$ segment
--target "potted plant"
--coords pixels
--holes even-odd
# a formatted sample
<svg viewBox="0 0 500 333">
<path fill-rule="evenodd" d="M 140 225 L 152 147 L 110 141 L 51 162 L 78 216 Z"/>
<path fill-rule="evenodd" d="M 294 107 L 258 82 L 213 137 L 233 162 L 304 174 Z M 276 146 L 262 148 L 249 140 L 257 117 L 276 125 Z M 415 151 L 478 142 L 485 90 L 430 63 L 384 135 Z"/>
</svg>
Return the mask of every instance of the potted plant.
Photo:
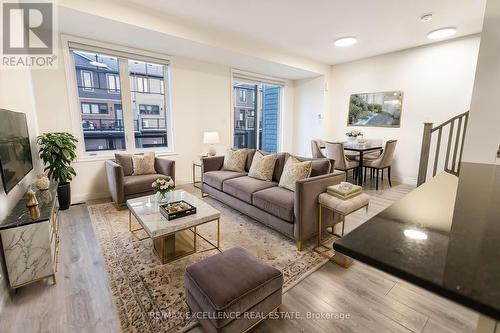
<svg viewBox="0 0 500 333">
<path fill-rule="evenodd" d="M 71 164 L 76 158 L 76 143 L 78 140 L 70 133 L 63 132 L 61 133 L 46 133 L 37 137 L 37 142 L 40 147 L 39 150 L 39 155 L 45 166 L 44 171 L 48 171 L 48 176 L 51 180 L 59 182 L 57 191 L 59 204 L 61 211 L 69 208 L 71 201 L 71 195 L 70 182 L 76 173 Z"/>
<path fill-rule="evenodd" d="M 351 131 L 346 133 L 346 137 L 347 136 L 349 141 L 355 141 L 357 137 L 361 137 L 363 136 L 362 132 L 354 130 Z"/>
</svg>

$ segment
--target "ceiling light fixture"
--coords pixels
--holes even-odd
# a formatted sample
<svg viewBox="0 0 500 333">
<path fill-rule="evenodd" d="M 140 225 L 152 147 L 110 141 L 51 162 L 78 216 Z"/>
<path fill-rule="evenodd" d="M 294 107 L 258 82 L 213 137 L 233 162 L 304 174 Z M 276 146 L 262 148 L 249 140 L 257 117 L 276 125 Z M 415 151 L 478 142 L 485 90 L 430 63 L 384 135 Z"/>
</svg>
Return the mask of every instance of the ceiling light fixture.
<svg viewBox="0 0 500 333">
<path fill-rule="evenodd" d="M 357 39 L 355 37 L 349 36 L 351 37 L 343 37 L 339 38 L 334 41 L 334 45 L 338 47 L 345 47 L 353 45 L 357 42 Z"/>
<path fill-rule="evenodd" d="M 420 20 L 422 21 L 420 22 L 428 22 L 432 20 L 433 19 L 433 15 L 429 13 L 430 14 L 426 14 L 422 16 L 421 16 Z"/>
<path fill-rule="evenodd" d="M 457 31 L 457 29 L 453 27 L 447 27 L 449 28 L 444 28 L 432 31 L 427 34 L 427 38 L 430 39 L 441 39 L 449 37 L 455 35 Z"/>
</svg>

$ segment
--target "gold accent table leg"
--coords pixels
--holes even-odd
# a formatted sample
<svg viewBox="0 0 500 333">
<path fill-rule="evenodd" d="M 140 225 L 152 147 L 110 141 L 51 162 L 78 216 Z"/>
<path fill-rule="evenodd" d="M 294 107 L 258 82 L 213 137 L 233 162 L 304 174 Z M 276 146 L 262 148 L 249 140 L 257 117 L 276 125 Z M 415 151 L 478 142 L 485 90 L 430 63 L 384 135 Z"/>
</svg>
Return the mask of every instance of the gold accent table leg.
<svg viewBox="0 0 500 333">
<path fill-rule="evenodd" d="M 220 249 L 220 218 L 218 218 L 217 221 L 217 249 Z"/>
<path fill-rule="evenodd" d="M 131 216 L 132 214 L 130 210 L 129 211 L 129 231 L 132 231 L 131 224 Z"/>
<path fill-rule="evenodd" d="M 322 207 L 320 203 L 319 207 L 318 216 L 319 216 L 318 223 L 318 244 L 317 242 L 318 247 L 321 246 L 321 242 L 322 224 Z"/>
<path fill-rule="evenodd" d="M 341 236 L 344 236 L 345 218 L 347 217 L 345 215 L 341 215 L 342 219 L 342 223 Z"/>
<path fill-rule="evenodd" d="M 194 231 L 193 240 L 194 249 L 196 252 L 197 248 L 197 240 L 196 242 L 197 234 L 197 229 L 195 225 L 194 227 Z"/>
<path fill-rule="evenodd" d="M 296 242 L 296 246 L 298 251 L 302 251 L 303 247 L 303 241 L 301 240 L 297 240 Z"/>
</svg>

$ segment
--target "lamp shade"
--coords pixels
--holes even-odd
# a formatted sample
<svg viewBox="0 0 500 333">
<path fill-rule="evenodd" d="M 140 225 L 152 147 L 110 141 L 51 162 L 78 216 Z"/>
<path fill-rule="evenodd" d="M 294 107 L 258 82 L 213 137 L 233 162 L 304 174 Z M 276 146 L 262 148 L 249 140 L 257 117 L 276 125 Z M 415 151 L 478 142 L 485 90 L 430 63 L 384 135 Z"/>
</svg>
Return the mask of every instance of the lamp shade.
<svg viewBox="0 0 500 333">
<path fill-rule="evenodd" d="M 218 132 L 204 132 L 203 139 L 203 143 L 206 144 L 216 144 L 220 142 L 219 136 Z"/>
</svg>

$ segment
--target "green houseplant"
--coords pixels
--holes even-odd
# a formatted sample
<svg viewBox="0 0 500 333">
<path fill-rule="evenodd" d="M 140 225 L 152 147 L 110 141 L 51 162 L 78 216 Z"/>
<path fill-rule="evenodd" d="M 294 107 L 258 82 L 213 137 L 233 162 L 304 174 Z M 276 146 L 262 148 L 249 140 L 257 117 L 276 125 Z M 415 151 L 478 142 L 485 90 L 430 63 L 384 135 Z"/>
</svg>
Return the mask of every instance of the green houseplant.
<svg viewBox="0 0 500 333">
<path fill-rule="evenodd" d="M 44 171 L 48 171 L 49 178 L 58 182 L 58 188 L 57 190 L 60 209 L 64 210 L 69 208 L 71 201 L 71 195 L 70 182 L 76 173 L 71 164 L 76 158 L 76 144 L 78 141 L 72 134 L 64 132 L 59 133 L 45 133 L 37 137 L 37 142 L 39 146 L 39 155 L 45 166 Z"/>
</svg>

